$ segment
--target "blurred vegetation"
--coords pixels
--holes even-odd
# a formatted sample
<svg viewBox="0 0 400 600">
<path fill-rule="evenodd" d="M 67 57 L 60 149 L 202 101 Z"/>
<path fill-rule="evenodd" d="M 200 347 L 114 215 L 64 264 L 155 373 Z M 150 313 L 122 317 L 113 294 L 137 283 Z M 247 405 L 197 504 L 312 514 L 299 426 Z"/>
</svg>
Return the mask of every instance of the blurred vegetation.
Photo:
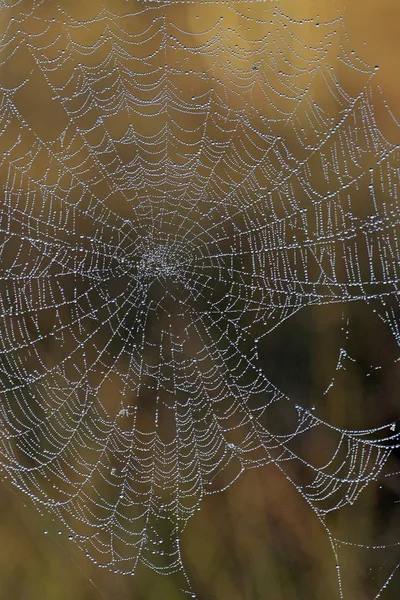
<svg viewBox="0 0 400 600">
<path fill-rule="evenodd" d="M 199 512 L 190 521 L 184 534 L 182 545 L 184 562 L 199 600 L 337 600 L 339 596 L 335 562 L 327 534 L 315 515 L 280 471 L 272 465 L 246 473 L 225 492 L 205 499 Z M 0 506 L 0 599 L 25 600 L 164 600 L 185 598 L 180 589 L 182 582 L 172 577 L 165 578 L 140 567 L 135 577 L 115 575 L 92 564 L 50 517 L 39 513 L 29 500 L 16 491 L 5 480 L 1 483 Z M 400 496 L 400 489 L 389 489 L 380 481 L 381 487 L 365 489 L 356 505 L 333 513 L 328 523 L 335 537 L 357 541 L 354 546 L 342 547 L 339 561 L 342 570 L 344 598 L 350 600 L 373 600 L 381 584 L 400 560 L 400 515 L 392 509 Z M 361 306 L 353 306 L 352 310 L 353 337 L 350 341 L 358 365 L 385 364 L 378 376 L 367 384 L 362 366 L 347 372 L 321 410 L 321 416 L 341 427 L 363 428 L 386 423 L 400 418 L 400 371 L 396 360 L 400 354 L 384 327 L 370 319 Z M 336 360 L 337 338 L 342 322 L 342 313 L 331 307 L 323 309 L 306 309 L 291 319 L 267 338 L 264 350 L 267 372 L 282 389 L 306 405 L 309 399 L 320 395 Z M 348 34 L 356 53 L 368 63 L 381 66 L 373 85 L 381 89 L 395 115 L 400 116 L 400 85 L 398 75 L 400 27 L 400 5 L 398 0 L 339 0 L 334 7 L 343 10 Z M 333 13 L 330 0 L 315 3 L 310 0 L 287 1 L 279 4 L 295 18 L 319 14 L 321 21 Z M 396 573 L 390 586 L 382 594 L 383 600 L 396 600 L 400 593 L 400 574 Z M 220 10 L 214 7 L 178 6 L 189 24 L 193 11 Z M 382 103 L 376 116 L 383 130 L 392 126 Z M 325 439 L 313 439 L 305 452 L 314 453 L 323 451 Z M 365 550 L 368 543 L 375 546 L 392 545 L 384 549 Z M 0 8 L 0 23 L 5 24 L 7 9 Z M 41 96 L 37 95 L 31 107 L 37 104 L 40 110 Z M 96 2 L 92 0 L 84 8 L 87 12 Z M 82 3 L 70 2 L 78 12 Z"/>
</svg>

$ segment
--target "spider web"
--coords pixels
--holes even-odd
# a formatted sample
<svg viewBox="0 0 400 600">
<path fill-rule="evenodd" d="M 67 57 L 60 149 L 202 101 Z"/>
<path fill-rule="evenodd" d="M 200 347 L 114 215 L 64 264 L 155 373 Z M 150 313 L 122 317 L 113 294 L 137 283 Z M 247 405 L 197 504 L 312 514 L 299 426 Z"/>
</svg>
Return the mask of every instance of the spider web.
<svg viewBox="0 0 400 600">
<path fill-rule="evenodd" d="M 272 463 L 286 473 L 322 522 L 332 510 L 354 503 L 363 489 L 380 476 L 399 438 L 392 423 L 361 430 L 343 430 L 318 417 L 318 397 L 306 405 L 296 402 L 269 379 L 262 352 L 264 338 L 305 307 L 362 303 L 385 324 L 399 344 L 398 303 L 399 147 L 382 134 L 375 120 L 373 78 L 376 69 L 354 56 L 337 12 L 329 22 L 290 18 L 273 3 L 192 3 L 190 15 L 176 2 L 55 3 L 43 2 L 2 3 L 0 55 L 1 175 L 2 179 L 0 303 L 1 317 L 1 464 L 11 481 L 40 507 L 54 512 L 94 561 L 118 572 L 133 573 L 141 562 L 164 574 L 183 569 L 179 537 L 204 496 L 228 488 L 246 469 Z M 311 462 L 298 451 L 297 440 L 320 428 L 332 442 L 327 460 Z M 275 432 L 271 415 L 291 414 L 289 430 Z M 349 323 L 343 318 L 344 347 L 338 349 L 337 371 L 343 368 Z M 288 467 L 299 461 L 307 474 L 306 481 L 295 477 Z M 348 90 L 339 79 L 334 63 L 352 76 Z M 334 374 L 324 396 L 336 386 Z M 330 537 L 336 556 L 339 542 Z"/>
</svg>

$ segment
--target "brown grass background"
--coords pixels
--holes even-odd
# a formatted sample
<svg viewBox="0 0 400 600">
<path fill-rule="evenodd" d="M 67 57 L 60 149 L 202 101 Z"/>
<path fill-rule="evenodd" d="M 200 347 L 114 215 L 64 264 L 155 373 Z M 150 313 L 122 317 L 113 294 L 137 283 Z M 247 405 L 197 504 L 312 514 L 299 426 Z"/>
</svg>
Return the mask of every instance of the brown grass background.
<svg viewBox="0 0 400 600">
<path fill-rule="evenodd" d="M 200 600 L 337 600 L 339 596 L 334 559 L 326 534 L 311 510 L 279 471 L 272 466 L 245 473 L 227 492 L 204 499 L 201 510 L 189 523 L 183 537 L 183 557 L 195 589 Z M 25 600 L 142 600 L 163 600 L 181 598 L 180 582 L 172 578 L 163 578 L 141 567 L 135 577 L 114 575 L 93 565 L 48 516 L 41 516 L 29 501 L 3 481 L 0 485 L 0 599 Z M 348 34 L 357 54 L 367 62 L 381 66 L 373 84 L 380 87 L 394 114 L 400 117 L 399 59 L 400 55 L 400 3 L 396 0 L 342 0 L 334 6 L 342 7 Z M 329 358 L 329 342 L 339 324 L 334 313 L 314 311 L 308 315 L 313 324 L 312 333 L 303 339 L 304 324 L 300 318 L 274 337 L 269 347 L 270 354 L 275 352 L 274 344 L 281 349 L 287 367 L 276 366 L 275 375 L 283 381 L 289 377 L 291 389 L 301 396 L 306 385 L 310 394 Z M 399 490 L 387 490 L 384 494 L 377 488 L 365 491 L 357 506 L 334 513 L 328 523 L 335 535 L 378 544 L 400 541 L 400 516 L 392 510 Z M 355 413 L 360 427 L 400 417 L 400 376 L 394 367 L 386 370 L 372 393 L 366 392 L 356 371 L 341 384 L 342 426 L 352 422 Z M 387 575 L 400 558 L 399 546 L 393 545 L 387 549 L 368 551 L 356 546 L 343 550 L 339 560 L 343 570 L 344 596 L 347 600 L 372 600 Z M 360 312 L 356 345 L 367 362 L 378 344 L 387 363 L 393 365 L 397 350 L 385 334 L 378 331 Z M 284 12 L 287 7 L 297 17 L 319 13 L 322 21 L 332 10 L 330 1 L 297 0 L 278 3 Z M 315 376 L 306 384 L 298 382 L 296 367 L 304 348 Z M 400 596 L 400 574 L 382 594 L 383 600 L 394 600 Z M 383 130 L 391 126 L 383 106 L 378 111 L 378 118 Z M 219 11 L 216 7 L 180 6 L 189 14 L 199 10 Z M 327 407 L 327 413 L 338 419 L 337 404 Z M 318 452 L 323 441 L 315 440 L 310 452 Z M 6 22 L 6 8 L 0 10 L 0 22 Z M 79 11 L 79 2 L 70 3 Z M 293 351 L 288 359 L 287 351 L 289 346 Z M 88 11 L 94 0 L 84 7 Z"/>
</svg>

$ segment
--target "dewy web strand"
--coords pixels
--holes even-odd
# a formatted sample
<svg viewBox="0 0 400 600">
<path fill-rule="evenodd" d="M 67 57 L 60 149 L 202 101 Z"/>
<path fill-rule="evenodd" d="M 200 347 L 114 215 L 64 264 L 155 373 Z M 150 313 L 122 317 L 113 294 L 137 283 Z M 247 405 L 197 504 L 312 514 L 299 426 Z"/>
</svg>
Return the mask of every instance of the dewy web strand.
<svg viewBox="0 0 400 600">
<path fill-rule="evenodd" d="M 349 320 L 343 317 L 343 348 L 338 348 L 337 367 L 324 394 L 304 405 L 269 378 L 262 356 L 263 341 L 286 321 L 307 307 L 363 303 L 389 330 L 399 344 L 398 307 L 399 146 L 380 131 L 375 117 L 373 80 L 376 70 L 352 53 L 339 13 L 327 21 L 298 20 L 281 10 L 278 2 L 197 3 L 149 2 L 94 2 L 85 7 L 66 3 L 25 1 L 1 5 L 0 82 L 3 201 L 1 207 L 1 465 L 14 484 L 42 508 L 54 512 L 94 561 L 115 571 L 132 574 L 141 562 L 165 574 L 183 569 L 179 536 L 205 496 L 226 489 L 247 469 L 271 463 L 286 473 L 286 467 L 299 460 L 308 474 L 307 482 L 287 474 L 326 528 L 336 556 L 340 542 L 331 535 L 325 518 L 331 511 L 355 502 L 363 489 L 381 476 L 399 439 L 391 423 L 371 428 L 346 430 L 328 422 L 318 412 L 345 362 Z M 315 430 L 326 432 L 333 450 L 323 465 L 298 451 L 297 439 Z M 295 414 L 290 431 L 275 431 L 271 412 Z M 341 82 L 333 63 L 352 73 L 349 89 Z"/>
</svg>

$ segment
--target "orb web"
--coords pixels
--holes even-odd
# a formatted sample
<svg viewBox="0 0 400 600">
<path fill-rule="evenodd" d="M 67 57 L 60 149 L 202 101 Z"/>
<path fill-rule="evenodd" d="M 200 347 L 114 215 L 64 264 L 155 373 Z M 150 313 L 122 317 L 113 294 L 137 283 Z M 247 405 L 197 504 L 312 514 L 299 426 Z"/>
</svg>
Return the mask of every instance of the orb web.
<svg viewBox="0 0 400 600">
<path fill-rule="evenodd" d="M 128 2 L 96 2 L 85 7 L 45 1 L 1 4 L 0 69 L 2 172 L 0 305 L 1 315 L 1 465 L 14 484 L 39 506 L 55 513 L 96 562 L 118 572 L 133 573 L 141 562 L 164 574 L 183 569 L 179 535 L 206 495 L 228 488 L 246 469 L 272 463 L 285 472 L 288 465 L 300 460 L 307 475 L 306 481 L 289 476 L 323 524 L 329 512 L 355 502 L 362 490 L 382 475 L 399 440 L 394 423 L 353 431 L 330 424 L 319 415 L 319 405 L 335 386 L 335 378 L 350 357 L 345 346 L 351 322 L 343 316 L 343 347 L 338 348 L 336 369 L 323 395 L 307 403 L 295 400 L 270 379 L 262 351 L 264 339 L 307 307 L 362 305 L 384 324 L 398 345 L 398 301 L 399 147 L 377 127 L 374 105 L 373 67 L 353 54 L 337 11 L 331 20 L 295 19 L 279 9 L 279 3 L 222 3 Z M 297 440 L 318 429 L 330 437 L 329 455 L 324 463 L 298 451 Z M 339 79 L 337 65 L 352 75 L 348 87 Z M 281 430 L 276 425 L 276 415 L 287 423 Z M 330 538 L 335 553 L 340 541 Z M 392 131 L 399 129 L 392 115 Z"/>
</svg>

